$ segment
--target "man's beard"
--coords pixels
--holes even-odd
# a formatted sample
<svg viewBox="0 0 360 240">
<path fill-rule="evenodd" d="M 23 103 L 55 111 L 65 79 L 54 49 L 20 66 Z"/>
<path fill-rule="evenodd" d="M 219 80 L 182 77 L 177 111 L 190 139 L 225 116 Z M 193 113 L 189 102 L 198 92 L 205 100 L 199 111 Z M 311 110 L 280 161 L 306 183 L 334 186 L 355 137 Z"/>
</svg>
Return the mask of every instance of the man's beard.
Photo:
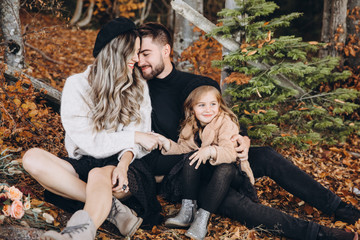
<svg viewBox="0 0 360 240">
<path fill-rule="evenodd" d="M 152 70 L 150 73 L 145 75 L 143 72 L 141 72 L 144 79 L 148 80 L 152 79 L 156 77 L 164 71 L 165 65 L 164 67 L 164 63 L 162 60 L 160 63 L 153 68 L 150 66 Z"/>
</svg>

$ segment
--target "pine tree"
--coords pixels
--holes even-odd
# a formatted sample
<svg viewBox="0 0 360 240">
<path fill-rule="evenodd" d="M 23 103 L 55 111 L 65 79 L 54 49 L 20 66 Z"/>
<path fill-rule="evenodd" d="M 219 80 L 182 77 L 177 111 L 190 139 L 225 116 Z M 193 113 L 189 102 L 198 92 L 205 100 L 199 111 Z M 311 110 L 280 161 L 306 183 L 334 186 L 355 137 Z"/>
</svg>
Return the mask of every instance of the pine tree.
<svg viewBox="0 0 360 240">
<path fill-rule="evenodd" d="M 360 107 L 354 100 L 359 98 L 360 92 L 352 89 L 339 88 L 330 92 L 319 92 L 320 85 L 346 79 L 352 74 L 347 71 L 340 72 L 336 70 L 339 60 L 333 57 L 321 58 L 316 58 L 316 52 L 324 45 L 317 42 L 303 42 L 300 37 L 290 36 L 276 36 L 276 30 L 280 28 L 290 26 L 290 21 L 302 15 L 298 13 L 293 13 L 276 18 L 268 19 L 268 15 L 274 12 L 279 7 L 273 2 L 267 2 L 263 0 L 236 0 L 238 7 L 234 9 L 224 9 L 219 13 L 221 25 L 214 30 L 211 34 L 227 38 L 240 39 L 241 48 L 224 56 L 223 60 L 214 62 L 216 66 L 222 67 L 226 66 L 231 68 L 234 73 L 229 78 L 229 85 L 225 94 L 231 96 L 232 109 L 239 117 L 240 123 L 248 128 L 249 136 L 260 141 L 275 144 L 294 144 L 301 147 L 306 147 L 310 143 L 333 143 L 345 141 L 350 134 L 360 134 L 360 123 L 351 119 L 350 115 Z M 249 78 L 246 84 L 235 84 Z"/>
</svg>

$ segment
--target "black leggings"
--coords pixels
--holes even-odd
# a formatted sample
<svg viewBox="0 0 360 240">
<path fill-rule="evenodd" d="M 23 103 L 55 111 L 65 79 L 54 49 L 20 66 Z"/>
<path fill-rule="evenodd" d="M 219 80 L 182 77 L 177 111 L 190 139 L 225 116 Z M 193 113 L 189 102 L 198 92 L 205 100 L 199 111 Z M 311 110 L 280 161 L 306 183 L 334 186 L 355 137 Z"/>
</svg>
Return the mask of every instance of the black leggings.
<svg viewBox="0 0 360 240">
<path fill-rule="evenodd" d="M 183 199 L 199 200 L 199 207 L 212 213 L 216 211 L 218 207 L 226 195 L 229 189 L 231 183 L 236 171 L 236 168 L 234 164 L 222 164 L 214 166 L 208 162 L 205 164 L 201 164 L 199 168 L 195 169 L 196 164 L 190 165 L 187 158 L 182 169 L 183 183 Z"/>
</svg>

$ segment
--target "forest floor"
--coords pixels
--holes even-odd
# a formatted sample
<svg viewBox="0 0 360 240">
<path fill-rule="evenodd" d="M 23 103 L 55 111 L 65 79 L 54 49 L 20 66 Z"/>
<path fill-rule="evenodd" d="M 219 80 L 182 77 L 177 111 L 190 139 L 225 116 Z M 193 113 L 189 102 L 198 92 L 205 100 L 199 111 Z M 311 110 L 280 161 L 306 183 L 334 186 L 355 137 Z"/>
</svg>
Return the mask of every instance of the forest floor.
<svg viewBox="0 0 360 240">
<path fill-rule="evenodd" d="M 92 51 L 96 36 L 97 30 L 73 28 L 67 25 L 63 21 L 51 16 L 40 14 L 31 14 L 23 12 L 21 18 L 26 44 L 26 73 L 36 78 L 40 79 L 61 90 L 66 78 L 70 75 L 84 71 L 87 65 L 93 62 Z M 29 147 L 36 147 L 35 144 L 45 142 L 41 147 L 59 155 L 64 155 L 65 151 L 62 141 L 63 130 L 58 115 L 48 107 L 48 118 L 52 118 L 53 129 L 61 129 L 52 134 L 50 130 L 41 136 L 28 135 L 28 139 L 20 144 L 13 142 L 6 142 L 6 137 L 0 148 L 0 171 L 0 183 L 4 182 L 10 185 L 14 185 L 26 193 L 31 195 L 32 201 L 32 208 L 36 208 L 53 216 L 56 220 L 47 224 L 43 215 L 29 212 L 20 220 L 15 220 L 9 217 L 0 219 L 0 228 L 11 226 L 28 226 L 43 230 L 48 229 L 59 230 L 64 227 L 70 214 L 44 202 L 42 196 L 43 188 L 20 167 L 21 157 Z M 315 145 L 304 151 L 291 147 L 276 150 L 282 154 L 344 200 L 359 207 L 360 196 L 359 192 L 360 186 L 360 138 L 353 137 L 343 144 L 334 146 L 323 146 Z M 342 222 L 334 222 L 332 216 L 327 216 L 298 198 L 288 193 L 269 178 L 265 177 L 257 180 L 256 186 L 261 203 L 288 213 L 294 216 L 309 220 L 331 227 L 344 228 L 348 231 L 356 231 L 360 234 L 360 221 L 353 226 Z M 209 233 L 205 239 L 282 239 L 262 230 L 260 225 L 257 229 L 248 229 L 238 222 L 216 215 L 212 215 L 209 225 Z M 187 239 L 184 235 L 186 230 L 180 229 L 169 229 L 161 225 L 149 230 L 139 229 L 132 239 Z M 111 224 L 105 223 L 98 232 L 97 239 L 121 239 L 117 231 Z M 163 209 L 162 214 L 166 216 L 178 209 L 180 205 L 170 204 L 159 197 Z M 3 152 L 6 147 L 12 151 Z M 56 134 L 56 138 L 49 137 Z"/>
</svg>

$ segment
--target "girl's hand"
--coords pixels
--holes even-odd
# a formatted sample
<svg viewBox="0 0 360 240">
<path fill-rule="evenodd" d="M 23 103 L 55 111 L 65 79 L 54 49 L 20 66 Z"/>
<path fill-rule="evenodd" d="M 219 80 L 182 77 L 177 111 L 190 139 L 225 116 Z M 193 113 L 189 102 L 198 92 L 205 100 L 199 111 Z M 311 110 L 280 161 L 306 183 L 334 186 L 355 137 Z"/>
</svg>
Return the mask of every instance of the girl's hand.
<svg viewBox="0 0 360 240">
<path fill-rule="evenodd" d="M 151 134 L 155 136 L 157 136 L 159 143 L 160 143 L 159 148 L 160 150 L 163 149 L 166 151 L 169 151 L 170 150 L 170 146 L 171 144 L 169 139 L 160 134 L 152 132 Z"/>
<path fill-rule="evenodd" d="M 162 146 L 157 136 L 153 134 L 149 133 L 139 132 L 135 132 L 135 143 L 140 145 L 147 151 L 151 151 L 159 147 L 159 144 L 161 148 Z"/>
<path fill-rule="evenodd" d="M 113 171 L 112 176 L 112 183 L 114 187 L 113 187 L 112 191 L 117 193 L 122 192 L 127 193 L 129 190 L 128 184 L 127 169 L 126 169 L 120 165 L 121 166 L 117 166 Z"/>
<path fill-rule="evenodd" d="M 190 162 L 190 166 L 194 164 L 197 160 L 197 163 L 195 167 L 195 169 L 198 169 L 201 163 L 205 164 L 209 158 L 210 159 L 212 157 L 211 152 L 211 146 L 207 147 L 201 148 L 200 149 L 191 155 L 189 159 L 191 160 Z"/>
</svg>

